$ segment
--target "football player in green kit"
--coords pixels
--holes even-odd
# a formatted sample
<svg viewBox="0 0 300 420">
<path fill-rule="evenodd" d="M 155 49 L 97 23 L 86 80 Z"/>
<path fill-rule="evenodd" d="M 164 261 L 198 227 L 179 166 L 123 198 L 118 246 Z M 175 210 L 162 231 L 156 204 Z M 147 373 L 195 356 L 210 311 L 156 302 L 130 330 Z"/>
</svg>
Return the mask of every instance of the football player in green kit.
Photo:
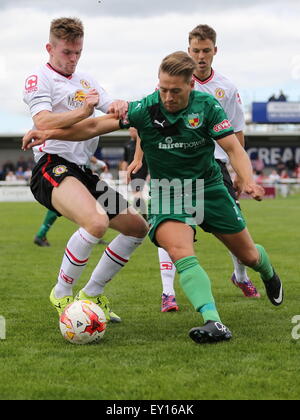
<svg viewBox="0 0 300 420">
<path fill-rule="evenodd" d="M 214 139 L 225 150 L 237 175 L 236 188 L 239 193 L 243 192 L 260 201 L 264 194 L 264 189 L 255 183 L 249 158 L 237 139 L 224 111 L 216 99 L 206 93 L 194 91 L 192 76 L 195 69 L 195 62 L 187 53 L 179 51 L 169 55 L 162 61 L 159 71 L 159 90 L 140 101 L 131 102 L 125 119 L 118 121 L 111 115 L 85 120 L 67 129 L 57 129 L 41 131 L 31 131 L 23 137 L 23 151 L 50 138 L 74 141 L 79 141 L 122 128 L 133 126 L 137 129 L 142 140 L 142 146 L 148 166 L 152 182 L 151 201 L 149 219 L 151 240 L 169 253 L 179 274 L 180 285 L 194 307 L 203 317 L 204 325 L 191 329 L 189 335 L 196 343 L 217 342 L 231 339 L 232 335 L 230 331 L 221 321 L 211 289 L 211 282 L 195 254 L 194 248 L 195 230 L 197 224 L 213 234 L 243 263 L 259 273 L 265 285 L 268 297 L 273 305 L 278 306 L 283 302 L 282 283 L 273 268 L 266 252 L 261 245 L 255 245 L 247 229 L 242 215 L 223 183 L 220 169 L 214 158 Z M 168 188 L 168 195 L 170 201 L 168 211 L 164 211 L 166 202 L 166 192 L 161 186 L 179 185 L 181 181 L 184 189 Z M 186 205 L 186 198 L 192 206 Z"/>
</svg>

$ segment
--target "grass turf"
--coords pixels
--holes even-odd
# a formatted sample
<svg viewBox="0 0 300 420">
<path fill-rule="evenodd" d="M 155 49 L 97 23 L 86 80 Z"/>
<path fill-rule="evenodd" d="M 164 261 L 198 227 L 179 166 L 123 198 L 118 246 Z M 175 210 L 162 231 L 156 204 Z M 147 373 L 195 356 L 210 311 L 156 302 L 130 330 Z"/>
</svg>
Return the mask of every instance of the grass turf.
<svg viewBox="0 0 300 420">
<path fill-rule="evenodd" d="M 66 241 L 77 227 L 60 217 L 49 233 L 51 248 L 39 248 L 32 244 L 33 237 L 44 216 L 43 207 L 32 203 L 0 203 L 1 228 L 0 243 L 0 315 L 5 317 L 7 325 L 7 339 L 0 341 L 0 399 L 53 399 L 148 400 L 258 399 L 300 399 L 299 355 L 300 342 L 292 339 L 292 316 L 300 314 L 299 303 L 300 287 L 299 280 L 299 246 L 300 240 L 299 217 L 300 197 L 294 196 L 287 199 L 267 200 L 261 203 L 242 201 L 242 207 L 254 240 L 265 246 L 277 271 L 282 277 L 285 288 L 285 304 L 276 309 L 269 302 L 257 273 L 247 271 L 263 296 L 260 300 L 246 299 L 229 281 L 232 271 L 232 262 L 225 248 L 211 236 L 199 230 L 196 250 L 202 264 L 211 277 L 215 297 L 223 322 L 229 326 L 234 335 L 232 342 L 213 345 L 198 346 L 187 337 L 189 329 L 202 323 L 202 319 L 193 310 L 176 281 L 177 299 L 180 306 L 180 313 L 160 313 L 161 286 L 156 248 L 147 240 L 134 255 L 126 267 L 107 287 L 106 293 L 111 300 L 113 308 L 123 319 L 122 325 L 109 325 L 102 343 L 89 346 L 74 346 L 64 341 L 58 329 L 58 318 L 48 301 L 50 290 L 55 283 Z M 104 249 L 100 244 L 94 250 L 88 265 L 75 291 L 85 284 Z M 110 230 L 104 238 L 110 241 L 116 234 Z"/>
</svg>

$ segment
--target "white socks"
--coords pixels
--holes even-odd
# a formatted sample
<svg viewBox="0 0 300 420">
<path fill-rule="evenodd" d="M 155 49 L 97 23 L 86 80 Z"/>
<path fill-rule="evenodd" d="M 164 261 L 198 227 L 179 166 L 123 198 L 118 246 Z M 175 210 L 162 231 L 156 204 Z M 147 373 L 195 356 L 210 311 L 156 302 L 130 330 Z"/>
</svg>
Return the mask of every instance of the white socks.
<svg viewBox="0 0 300 420">
<path fill-rule="evenodd" d="M 163 294 L 168 295 L 168 296 L 173 295 L 175 296 L 174 285 L 174 280 L 176 272 L 176 268 L 171 259 L 168 253 L 162 248 L 158 248 L 158 253 L 160 264 L 160 269 L 163 288 Z"/>
<path fill-rule="evenodd" d="M 99 238 L 94 237 L 81 227 L 70 239 L 66 248 L 58 278 L 58 282 L 55 288 L 55 297 L 60 298 L 73 295 L 72 290 L 88 262 L 89 257 L 94 246 L 99 243 Z M 102 256 L 92 275 L 90 280 L 83 291 L 89 296 L 96 296 L 103 293 L 105 285 L 125 266 L 133 252 L 143 242 L 144 238 L 136 238 L 119 234 L 110 244 L 105 251 Z"/>
<path fill-rule="evenodd" d="M 83 290 L 86 295 L 92 297 L 103 293 L 104 288 L 107 283 L 125 266 L 133 252 L 135 251 L 138 246 L 142 244 L 144 238 L 138 238 L 122 235 L 124 234 L 119 234 L 108 246 L 93 273 L 90 280 Z"/>
<path fill-rule="evenodd" d="M 229 251 L 230 254 L 232 258 L 234 266 L 234 272 L 238 283 L 244 283 L 249 280 L 248 276 L 247 275 L 247 270 L 245 265 L 241 264 L 239 260 Z"/>
<path fill-rule="evenodd" d="M 66 296 L 72 296 L 72 288 L 76 283 L 85 267 L 86 266 L 93 247 L 99 242 L 99 238 L 97 238 L 88 233 L 85 229 L 79 227 L 79 230 L 74 233 L 70 239 L 67 245 L 58 277 L 58 282 L 55 288 L 55 298 L 62 298 Z"/>
</svg>

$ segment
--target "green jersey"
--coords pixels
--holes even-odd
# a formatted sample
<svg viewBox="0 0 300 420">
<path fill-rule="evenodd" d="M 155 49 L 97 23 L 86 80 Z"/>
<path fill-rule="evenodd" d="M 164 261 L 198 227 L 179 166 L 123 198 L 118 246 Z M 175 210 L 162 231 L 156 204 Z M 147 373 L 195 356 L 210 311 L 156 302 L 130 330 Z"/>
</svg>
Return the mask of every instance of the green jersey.
<svg viewBox="0 0 300 420">
<path fill-rule="evenodd" d="M 176 113 L 170 113 L 164 107 L 161 101 L 159 91 L 152 94 L 139 101 L 131 102 L 129 106 L 127 120 L 120 123 L 122 128 L 135 127 L 138 131 L 141 138 L 141 143 L 152 179 L 160 180 L 164 179 L 171 180 L 175 179 L 186 180 L 192 180 L 203 179 L 205 187 L 222 183 L 222 177 L 220 169 L 214 157 L 215 144 L 213 140 L 219 140 L 234 133 L 227 116 L 217 100 L 212 96 L 203 92 L 191 91 L 188 106 L 184 109 Z"/>
</svg>

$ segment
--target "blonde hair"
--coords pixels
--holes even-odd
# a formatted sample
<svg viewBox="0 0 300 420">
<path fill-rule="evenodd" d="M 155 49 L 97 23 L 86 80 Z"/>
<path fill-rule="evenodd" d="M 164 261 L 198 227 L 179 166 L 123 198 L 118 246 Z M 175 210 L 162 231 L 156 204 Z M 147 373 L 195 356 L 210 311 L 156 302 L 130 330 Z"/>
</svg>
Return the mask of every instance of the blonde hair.
<svg viewBox="0 0 300 420">
<path fill-rule="evenodd" d="M 161 64 L 159 69 L 159 73 L 164 72 L 171 76 L 183 76 L 185 80 L 188 84 L 191 80 L 196 67 L 195 61 L 185 52 L 181 51 L 177 51 L 165 57 Z"/>
<path fill-rule="evenodd" d="M 76 18 L 67 18 L 63 17 L 63 18 L 54 19 L 51 23 L 50 30 L 50 41 L 54 41 L 55 39 L 64 40 L 71 42 L 75 41 L 76 39 L 83 38 L 84 34 L 84 28 L 82 23 L 80 19 Z"/>
</svg>

